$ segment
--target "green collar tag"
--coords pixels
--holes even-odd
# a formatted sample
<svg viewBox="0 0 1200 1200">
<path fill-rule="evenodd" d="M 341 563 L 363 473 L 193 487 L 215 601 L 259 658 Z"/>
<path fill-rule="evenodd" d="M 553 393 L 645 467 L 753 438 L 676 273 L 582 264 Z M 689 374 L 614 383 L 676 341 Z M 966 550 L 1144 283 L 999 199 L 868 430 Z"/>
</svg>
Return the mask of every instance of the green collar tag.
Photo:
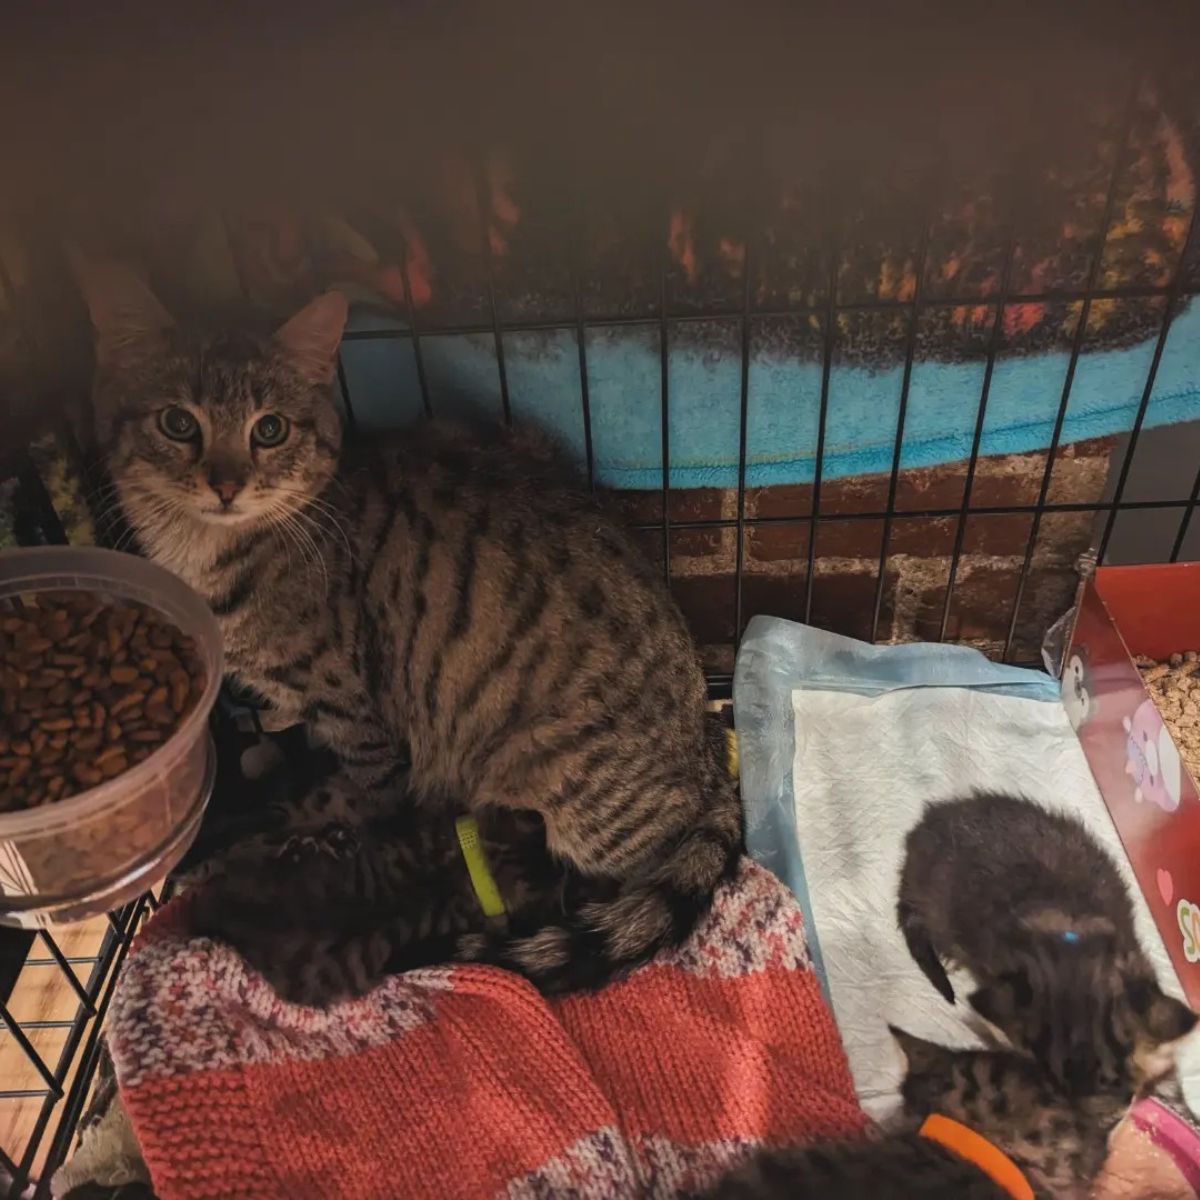
<svg viewBox="0 0 1200 1200">
<path fill-rule="evenodd" d="M 475 819 L 469 815 L 457 818 L 455 828 L 463 857 L 473 887 L 485 917 L 495 917 L 505 914 L 506 906 L 490 870 L 483 847 L 480 841 L 478 827 Z"/>
</svg>

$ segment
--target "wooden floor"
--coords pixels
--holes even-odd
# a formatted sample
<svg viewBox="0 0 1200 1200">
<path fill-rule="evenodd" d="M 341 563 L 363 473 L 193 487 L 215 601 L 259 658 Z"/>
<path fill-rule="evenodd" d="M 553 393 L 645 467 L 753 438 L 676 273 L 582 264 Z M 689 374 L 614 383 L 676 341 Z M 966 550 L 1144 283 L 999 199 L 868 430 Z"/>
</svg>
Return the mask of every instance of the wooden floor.
<svg viewBox="0 0 1200 1200">
<path fill-rule="evenodd" d="M 34 941 L 29 958 L 10 995 L 9 1010 L 52 1072 L 58 1068 L 80 1000 L 40 936 Z M 0 1091 L 30 1091 L 38 1094 L 15 1098 L 0 1098 L 0 1148 L 19 1165 L 42 1109 L 47 1085 L 10 1030 L 0 1024 Z M 53 935 L 67 960 L 96 959 L 110 925 L 107 918 L 99 917 L 76 925 L 55 927 Z M 52 1112 L 31 1170 L 36 1179 L 63 1109 L 60 1103 Z M 93 961 L 76 961 L 69 964 L 80 983 L 86 987 L 94 967 Z M 64 1094 L 69 1091 L 74 1075 L 74 1063 L 64 1085 Z M 79 1045 L 80 1049 L 90 1031 L 90 1020 Z"/>
</svg>

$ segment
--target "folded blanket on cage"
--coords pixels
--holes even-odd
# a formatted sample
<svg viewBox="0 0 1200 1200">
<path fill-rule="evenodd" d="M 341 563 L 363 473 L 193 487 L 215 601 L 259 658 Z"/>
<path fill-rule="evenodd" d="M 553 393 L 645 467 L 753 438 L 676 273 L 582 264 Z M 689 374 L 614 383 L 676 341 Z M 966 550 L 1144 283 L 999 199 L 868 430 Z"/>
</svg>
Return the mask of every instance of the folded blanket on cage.
<svg viewBox="0 0 1200 1200">
<path fill-rule="evenodd" d="M 131 955 L 113 1002 L 109 1042 L 124 1102 L 161 1200 L 210 1197 L 321 1198 L 548 1196 L 599 1198 L 669 1197 L 703 1187 L 757 1146 L 855 1135 L 865 1128 L 840 1040 L 810 964 L 801 912 L 786 887 L 748 860 L 688 943 L 598 993 L 546 1000 L 521 978 L 488 968 L 447 966 L 394 977 L 369 995 L 322 1012 L 284 1004 L 228 947 L 188 934 L 186 895 L 154 918 Z"/>
</svg>

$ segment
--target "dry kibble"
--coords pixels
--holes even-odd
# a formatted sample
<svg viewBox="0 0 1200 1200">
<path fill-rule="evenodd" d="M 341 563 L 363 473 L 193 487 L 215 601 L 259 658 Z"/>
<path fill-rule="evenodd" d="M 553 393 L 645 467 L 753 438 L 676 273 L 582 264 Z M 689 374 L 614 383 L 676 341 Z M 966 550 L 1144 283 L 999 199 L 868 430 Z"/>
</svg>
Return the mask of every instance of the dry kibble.
<svg viewBox="0 0 1200 1200">
<path fill-rule="evenodd" d="M 1194 778 L 1200 778 L 1200 677 L 1196 674 L 1200 665 L 1200 655 L 1195 649 L 1170 655 L 1168 660 L 1160 662 L 1145 656 L 1138 656 L 1136 662 L 1148 692 L 1159 711 L 1180 752 L 1186 766 Z"/>
<path fill-rule="evenodd" d="M 144 702 L 141 692 L 129 692 L 112 702 L 109 709 L 110 715 L 117 716 L 130 711 L 135 708 L 140 709 Z"/>
<path fill-rule="evenodd" d="M 0 614 L 0 812 L 61 800 L 121 774 L 166 742 L 202 694 L 205 684 L 194 641 L 155 611 L 133 602 L 110 602 L 86 592 L 25 596 L 22 607 Z"/>
<path fill-rule="evenodd" d="M 84 762 L 77 762 L 71 766 L 71 773 L 77 783 L 85 787 L 96 786 L 103 778 L 101 772 L 94 767 Z"/>
</svg>

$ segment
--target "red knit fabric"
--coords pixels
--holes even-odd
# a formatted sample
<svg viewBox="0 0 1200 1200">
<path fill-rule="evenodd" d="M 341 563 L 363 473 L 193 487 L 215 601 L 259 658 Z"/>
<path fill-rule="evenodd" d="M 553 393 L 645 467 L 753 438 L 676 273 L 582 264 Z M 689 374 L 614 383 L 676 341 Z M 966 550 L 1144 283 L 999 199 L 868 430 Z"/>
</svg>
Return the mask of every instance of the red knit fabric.
<svg viewBox="0 0 1200 1200">
<path fill-rule="evenodd" d="M 123 1097 L 161 1200 L 241 1197 L 328 1200 L 567 1196 L 605 1200 L 670 1196 L 705 1185 L 757 1145 L 853 1135 L 864 1128 L 840 1041 L 808 961 L 800 912 L 786 889 L 767 872 L 747 861 L 688 943 L 599 993 L 548 1001 L 518 977 L 487 968 L 459 967 L 417 971 L 390 980 L 368 996 L 322 1013 L 285 1004 L 226 947 L 188 934 L 186 897 L 158 914 L 133 952 L 114 998 L 109 1038 Z"/>
</svg>

